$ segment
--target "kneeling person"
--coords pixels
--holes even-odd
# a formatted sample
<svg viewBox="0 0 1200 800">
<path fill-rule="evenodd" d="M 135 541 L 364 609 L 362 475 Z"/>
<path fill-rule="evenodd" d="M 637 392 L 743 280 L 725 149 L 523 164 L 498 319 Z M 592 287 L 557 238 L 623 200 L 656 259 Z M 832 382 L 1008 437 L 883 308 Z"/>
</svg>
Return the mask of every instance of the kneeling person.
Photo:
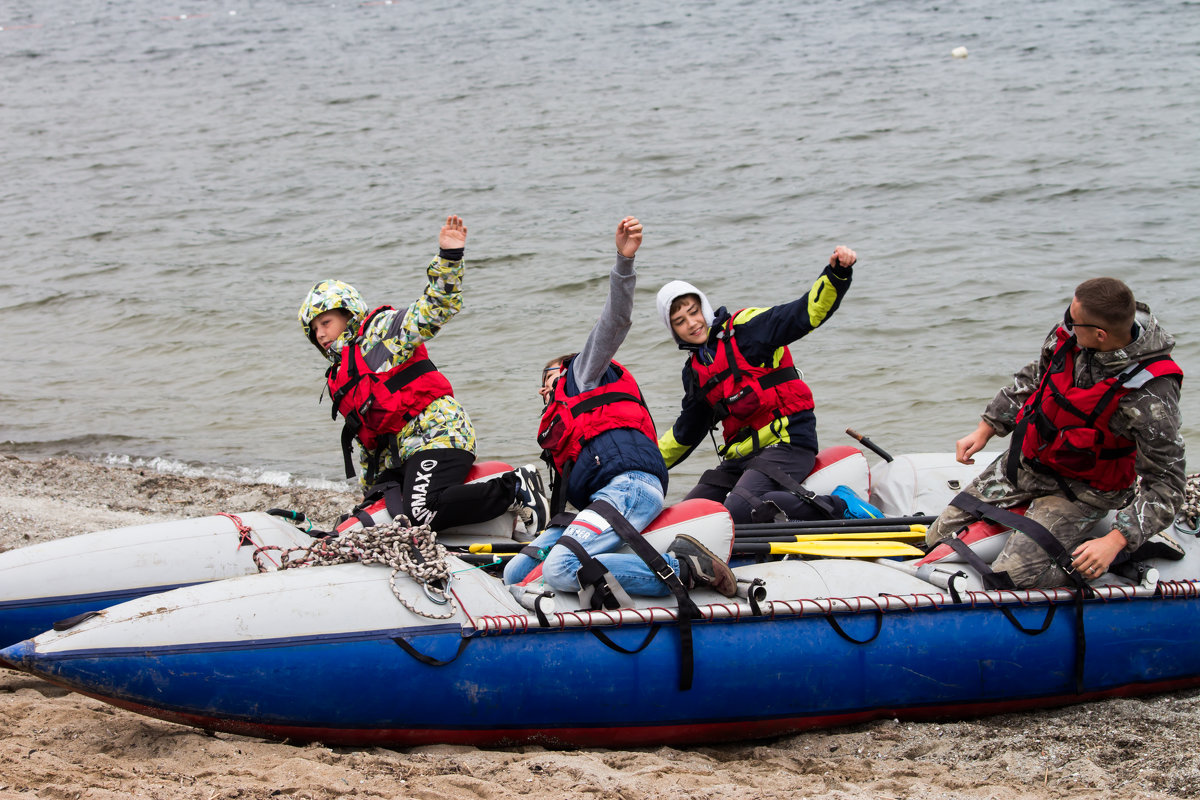
<svg viewBox="0 0 1200 800">
<path fill-rule="evenodd" d="M 550 587 L 559 592 L 582 592 L 595 605 L 615 605 L 611 577 L 625 593 L 661 597 L 672 592 L 660 575 L 677 574 L 685 587 L 710 586 L 728 597 L 734 595 L 737 582 L 725 561 L 689 537 L 678 537 L 653 570 L 639 555 L 615 552 L 625 543 L 616 526 L 636 536 L 662 512 L 668 472 L 657 446 L 654 426 L 637 384 L 628 370 L 612 359 L 629 330 L 636 275 L 633 259 L 642 239 L 642 225 L 630 216 L 619 224 L 616 235 L 618 258 L 611 272 L 609 300 L 580 352 L 551 360 L 543 371 L 539 392 L 546 406 L 539 430 L 539 443 L 552 461 L 554 475 L 551 505 L 554 515 L 560 515 L 568 500 L 582 511 L 567 524 L 552 524 L 545 532 L 506 565 L 503 578 L 507 584 L 521 583 L 543 558 L 543 576 Z"/>
</svg>

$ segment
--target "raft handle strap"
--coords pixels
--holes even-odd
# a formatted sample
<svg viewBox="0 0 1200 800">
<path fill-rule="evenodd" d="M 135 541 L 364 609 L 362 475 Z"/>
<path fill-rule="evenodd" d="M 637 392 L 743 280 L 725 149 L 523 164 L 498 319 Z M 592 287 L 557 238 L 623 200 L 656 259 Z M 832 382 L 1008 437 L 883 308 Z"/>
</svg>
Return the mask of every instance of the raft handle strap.
<svg viewBox="0 0 1200 800">
<path fill-rule="evenodd" d="M 440 660 L 419 652 L 415 647 L 401 636 L 391 637 L 393 642 L 399 646 L 415 659 L 420 662 L 430 666 L 437 667 L 445 666 L 455 661 L 462 653 L 470 642 L 472 638 L 466 637 L 462 638 L 454 656 L 446 660 Z"/>
<path fill-rule="evenodd" d="M 872 612 L 876 616 L 874 633 L 868 638 L 864 640 L 858 640 L 848 635 L 838 622 L 833 614 L 827 614 L 824 618 L 837 634 L 850 643 L 860 645 L 865 645 L 874 641 L 881 634 L 883 614 L 881 610 L 876 609 Z"/>
<path fill-rule="evenodd" d="M 535 613 L 537 617 L 540 626 L 544 628 L 550 627 L 550 622 L 545 612 L 542 607 L 542 602 L 554 597 L 553 593 L 547 592 L 543 592 L 535 597 L 533 604 Z"/>
<path fill-rule="evenodd" d="M 1053 604 L 1049 604 L 1045 618 L 1040 628 L 1036 629 L 1025 627 L 1017 620 L 1011 610 L 1006 605 L 1000 605 L 999 608 L 1004 615 L 1016 629 L 1025 634 L 1033 636 L 1039 635 L 1049 629 L 1054 618 L 1057 606 Z"/>
<path fill-rule="evenodd" d="M 646 636 L 641 644 L 636 649 L 628 649 L 617 644 L 609 637 L 600 630 L 593 627 L 588 628 L 589 632 L 611 649 L 617 652 L 631 655 L 639 653 L 648 646 L 657 634 L 661 626 L 656 624 L 651 626 Z"/>
</svg>

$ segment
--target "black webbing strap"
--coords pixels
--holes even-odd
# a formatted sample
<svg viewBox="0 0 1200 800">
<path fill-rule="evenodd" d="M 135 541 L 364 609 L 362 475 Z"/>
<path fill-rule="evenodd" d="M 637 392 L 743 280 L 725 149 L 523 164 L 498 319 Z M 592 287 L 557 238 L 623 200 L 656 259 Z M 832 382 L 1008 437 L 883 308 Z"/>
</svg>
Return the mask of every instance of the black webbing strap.
<svg viewBox="0 0 1200 800">
<path fill-rule="evenodd" d="M 1048 607 L 1046 615 L 1040 628 L 1030 628 L 1026 627 L 1019 622 L 1009 608 L 1005 606 L 1000 606 L 1001 611 L 1015 628 L 1021 632 L 1028 635 L 1033 636 L 1039 635 L 1049 629 L 1055 615 L 1058 606 L 1051 603 Z"/>
<path fill-rule="evenodd" d="M 651 626 L 646 636 L 640 645 L 634 649 L 628 649 L 617 644 L 609 637 L 600 630 L 596 628 L 588 628 L 589 632 L 612 650 L 625 654 L 635 654 L 640 652 L 648 646 L 655 637 L 659 630 L 660 626 L 656 624 Z"/>
<path fill-rule="evenodd" d="M 553 515 L 547 523 L 547 528 L 557 527 L 561 527 L 565 528 L 573 522 L 577 514 L 567 511 L 562 511 Z"/>
<path fill-rule="evenodd" d="M 978 519 L 987 520 L 1025 534 L 1041 547 L 1067 576 L 1073 585 L 1090 596 L 1091 593 L 1086 581 L 1079 575 L 1072 564 L 1072 557 L 1058 539 L 1044 526 L 1030 518 L 995 506 L 965 492 L 961 492 L 951 500 L 951 505 L 964 511 Z"/>
<path fill-rule="evenodd" d="M 743 373 L 738 366 L 737 354 L 733 344 L 734 326 L 731 319 L 730 324 L 726 332 L 721 336 L 721 340 L 726 353 L 726 360 L 729 366 L 729 371 L 734 380 L 735 384 L 740 381 Z"/>
<path fill-rule="evenodd" d="M 701 616 L 699 609 L 691 599 L 678 575 L 665 560 L 625 518 L 615 507 L 603 500 L 596 500 L 587 507 L 604 518 L 621 538 L 650 568 L 664 583 L 677 600 L 677 617 L 679 625 L 681 648 L 681 665 L 679 687 L 682 692 L 691 689 L 694 670 L 694 653 L 691 621 Z"/>
<path fill-rule="evenodd" d="M 608 403 L 624 401 L 634 402 L 640 405 L 645 405 L 643 398 L 639 396 L 623 392 L 605 392 L 591 397 L 578 403 L 571 408 L 571 414 L 576 417 L 594 410 Z"/>
<path fill-rule="evenodd" d="M 824 618 L 834 631 L 845 640 L 853 644 L 864 645 L 873 642 L 880 634 L 882 627 L 883 612 L 876 608 L 873 612 L 876 618 L 873 634 L 868 638 L 864 640 L 858 640 L 848 635 L 838 622 L 833 614 L 827 614 Z"/>
<path fill-rule="evenodd" d="M 980 573 L 985 588 L 991 590 L 1008 590 L 1015 589 L 1015 585 L 1007 572 L 995 572 L 990 565 L 979 556 L 963 541 L 956 536 L 944 541 L 971 566 Z"/>
<path fill-rule="evenodd" d="M 532 544 L 529 544 L 520 549 L 517 553 L 525 555 L 537 561 L 543 561 L 546 555 L 546 551 L 542 548 L 536 547 Z"/>
<path fill-rule="evenodd" d="M 546 527 L 554 527 L 559 519 L 564 514 L 567 503 L 566 490 L 573 463 L 569 461 L 565 463 L 561 472 L 557 467 L 549 450 L 543 450 L 540 457 L 549 467 L 551 494 L 549 500 L 549 508 L 552 518 Z"/>
<path fill-rule="evenodd" d="M 1008 456 L 1005 465 L 1005 475 L 1015 487 L 1021 458 L 1024 438 L 1028 426 L 1031 422 L 1031 414 L 1021 414 L 1021 418 L 1013 429 Z M 1031 406 L 1034 414 L 1040 409 L 1042 398 L 1047 387 L 1051 383 L 1049 375 L 1063 370 L 1067 355 L 1076 343 L 1076 338 L 1073 334 L 1055 351 L 1040 381 Z"/>
<path fill-rule="evenodd" d="M 612 610 L 632 606 L 633 601 L 604 564 L 589 553 L 580 541 L 569 535 L 562 535 L 554 546 L 564 546 L 576 556 L 580 563 L 576 578 L 580 585 L 580 600 L 593 609 L 606 608 Z"/>
<path fill-rule="evenodd" d="M 345 478 L 353 478 L 356 473 L 353 465 L 352 452 L 353 441 L 360 426 L 356 419 L 353 425 L 350 417 L 347 417 L 341 433 L 341 444 L 344 458 Z"/>
<path fill-rule="evenodd" d="M 836 519 L 843 516 L 828 498 L 817 495 L 804 487 L 777 465 L 767 462 L 761 458 L 756 458 L 749 463 L 747 469 L 759 472 L 770 478 L 796 497 L 814 506 L 831 519 Z"/>
<path fill-rule="evenodd" d="M 979 519 L 986 519 L 1013 529 L 1027 535 L 1044 550 L 1064 572 L 1077 589 L 1074 600 L 1076 626 L 1074 676 L 1076 693 L 1082 693 L 1086 650 L 1086 636 L 1084 624 L 1084 598 L 1094 597 L 1094 592 L 1071 564 L 1071 556 L 1051 532 L 1035 520 L 994 506 L 962 491 L 951 501 L 952 505 Z"/>
<path fill-rule="evenodd" d="M 743 499 L 751 508 L 750 519 L 751 523 L 767 523 L 782 522 L 787 520 L 787 515 L 774 501 L 765 501 L 743 487 L 736 486 L 728 493 Z"/>
<path fill-rule="evenodd" d="M 793 367 L 788 367 L 778 368 L 760 378 L 759 383 L 760 387 L 764 389 L 770 389 L 792 380 L 800 380 L 799 372 Z"/>
<path fill-rule="evenodd" d="M 427 357 L 417 362 L 406 366 L 383 381 L 384 386 L 394 393 L 401 390 L 409 383 L 426 374 L 437 371 L 436 365 Z"/>
<path fill-rule="evenodd" d="M 363 501 L 353 508 L 352 515 L 362 521 L 365 527 L 374 526 L 374 521 L 369 521 L 369 517 L 364 519 L 364 511 L 377 501 L 382 499 L 389 514 L 395 519 L 399 519 L 403 514 L 403 485 L 396 481 L 389 480 L 368 486 L 364 493 Z"/>
<path fill-rule="evenodd" d="M 726 471 L 717 469 L 709 469 L 702 473 L 697 483 L 711 486 L 722 489 L 729 490 L 733 489 L 737 482 L 738 476 Z"/>
<path fill-rule="evenodd" d="M 468 637 L 463 637 L 454 656 L 446 660 L 440 660 L 417 651 L 414 646 L 401 636 L 392 637 L 392 641 L 403 649 L 411 656 L 420 662 L 430 666 L 438 667 L 445 666 L 453 662 L 460 656 L 472 639 Z"/>
</svg>

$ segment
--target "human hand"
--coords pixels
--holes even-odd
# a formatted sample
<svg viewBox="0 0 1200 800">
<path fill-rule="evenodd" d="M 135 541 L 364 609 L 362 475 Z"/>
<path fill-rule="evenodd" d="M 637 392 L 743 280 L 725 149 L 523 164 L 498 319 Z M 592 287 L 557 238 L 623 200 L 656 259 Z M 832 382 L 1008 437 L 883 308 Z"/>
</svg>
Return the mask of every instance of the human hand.
<svg viewBox="0 0 1200 800">
<path fill-rule="evenodd" d="M 616 246 L 619 253 L 626 258 L 633 258 L 642 241 L 643 235 L 643 226 L 636 217 L 626 217 L 619 223 L 616 233 Z"/>
<path fill-rule="evenodd" d="M 974 464 L 973 455 L 983 449 L 986 444 L 995 434 L 995 429 L 985 421 L 982 420 L 976 430 L 956 442 L 956 460 L 960 463 L 968 465 Z"/>
<path fill-rule="evenodd" d="M 461 217 L 454 215 L 449 215 L 439 234 L 439 248 L 447 250 L 459 249 L 465 247 L 467 229 Z"/>
<path fill-rule="evenodd" d="M 845 246 L 838 245 L 831 256 L 829 262 L 830 266 L 839 267 L 848 267 L 852 266 L 856 263 L 857 257 L 855 251 Z"/>
<path fill-rule="evenodd" d="M 1072 565 L 1085 579 L 1092 580 L 1104 574 L 1117 556 L 1128 544 L 1126 537 L 1117 529 L 1113 529 L 1105 536 L 1083 542 L 1072 553 L 1073 558 Z"/>
</svg>

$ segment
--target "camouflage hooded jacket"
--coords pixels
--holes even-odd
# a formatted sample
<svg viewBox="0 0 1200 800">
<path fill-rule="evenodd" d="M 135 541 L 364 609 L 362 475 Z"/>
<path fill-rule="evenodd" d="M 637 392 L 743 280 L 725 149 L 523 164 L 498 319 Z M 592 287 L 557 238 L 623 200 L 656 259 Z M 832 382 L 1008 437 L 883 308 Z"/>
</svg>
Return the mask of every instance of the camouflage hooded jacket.
<svg viewBox="0 0 1200 800">
<path fill-rule="evenodd" d="M 384 372 L 407 360 L 419 345 L 435 336 L 446 322 L 463 307 L 462 294 L 464 262 L 438 255 L 427 266 L 428 282 L 420 297 L 405 309 L 384 311 L 373 318 L 360 343 L 364 360 L 375 372 Z M 436 399 L 396 435 L 397 453 L 386 447 L 380 452 L 379 471 L 395 468 L 421 450 L 445 448 L 476 452 L 476 434 L 466 410 L 456 398 L 447 396 Z M 342 348 L 353 336 L 354 330 L 348 330 L 327 351 L 325 356 L 335 363 Z M 370 454 L 359 445 L 359 482 L 364 483 Z M 362 319 L 354 319 L 355 330 Z"/>
<path fill-rule="evenodd" d="M 1179 408 L 1180 382 L 1170 377 L 1158 377 L 1123 396 L 1110 420 L 1111 431 L 1136 443 L 1135 470 L 1139 479 L 1132 489 L 1103 493 L 1079 481 L 1068 480 L 1068 485 L 1081 501 L 1103 508 L 1119 509 L 1115 526 L 1128 540 L 1131 552 L 1152 535 L 1169 527 L 1183 502 L 1185 485 L 1185 457 Z M 1135 338 L 1126 348 L 1105 352 L 1082 348 L 1074 366 L 1075 385 L 1088 389 L 1101 380 L 1115 376 L 1133 363 L 1172 352 L 1175 338 L 1161 328 L 1147 306 L 1138 302 Z M 981 417 L 1003 437 L 1012 432 L 1018 411 L 1036 388 L 1058 344 L 1055 325 L 1043 343 L 1040 358 L 1015 373 L 1013 383 L 998 392 Z M 1054 477 L 1031 471 L 1023 466 L 1019 478 L 1020 488 L 1053 494 L 1061 491 Z"/>
</svg>

